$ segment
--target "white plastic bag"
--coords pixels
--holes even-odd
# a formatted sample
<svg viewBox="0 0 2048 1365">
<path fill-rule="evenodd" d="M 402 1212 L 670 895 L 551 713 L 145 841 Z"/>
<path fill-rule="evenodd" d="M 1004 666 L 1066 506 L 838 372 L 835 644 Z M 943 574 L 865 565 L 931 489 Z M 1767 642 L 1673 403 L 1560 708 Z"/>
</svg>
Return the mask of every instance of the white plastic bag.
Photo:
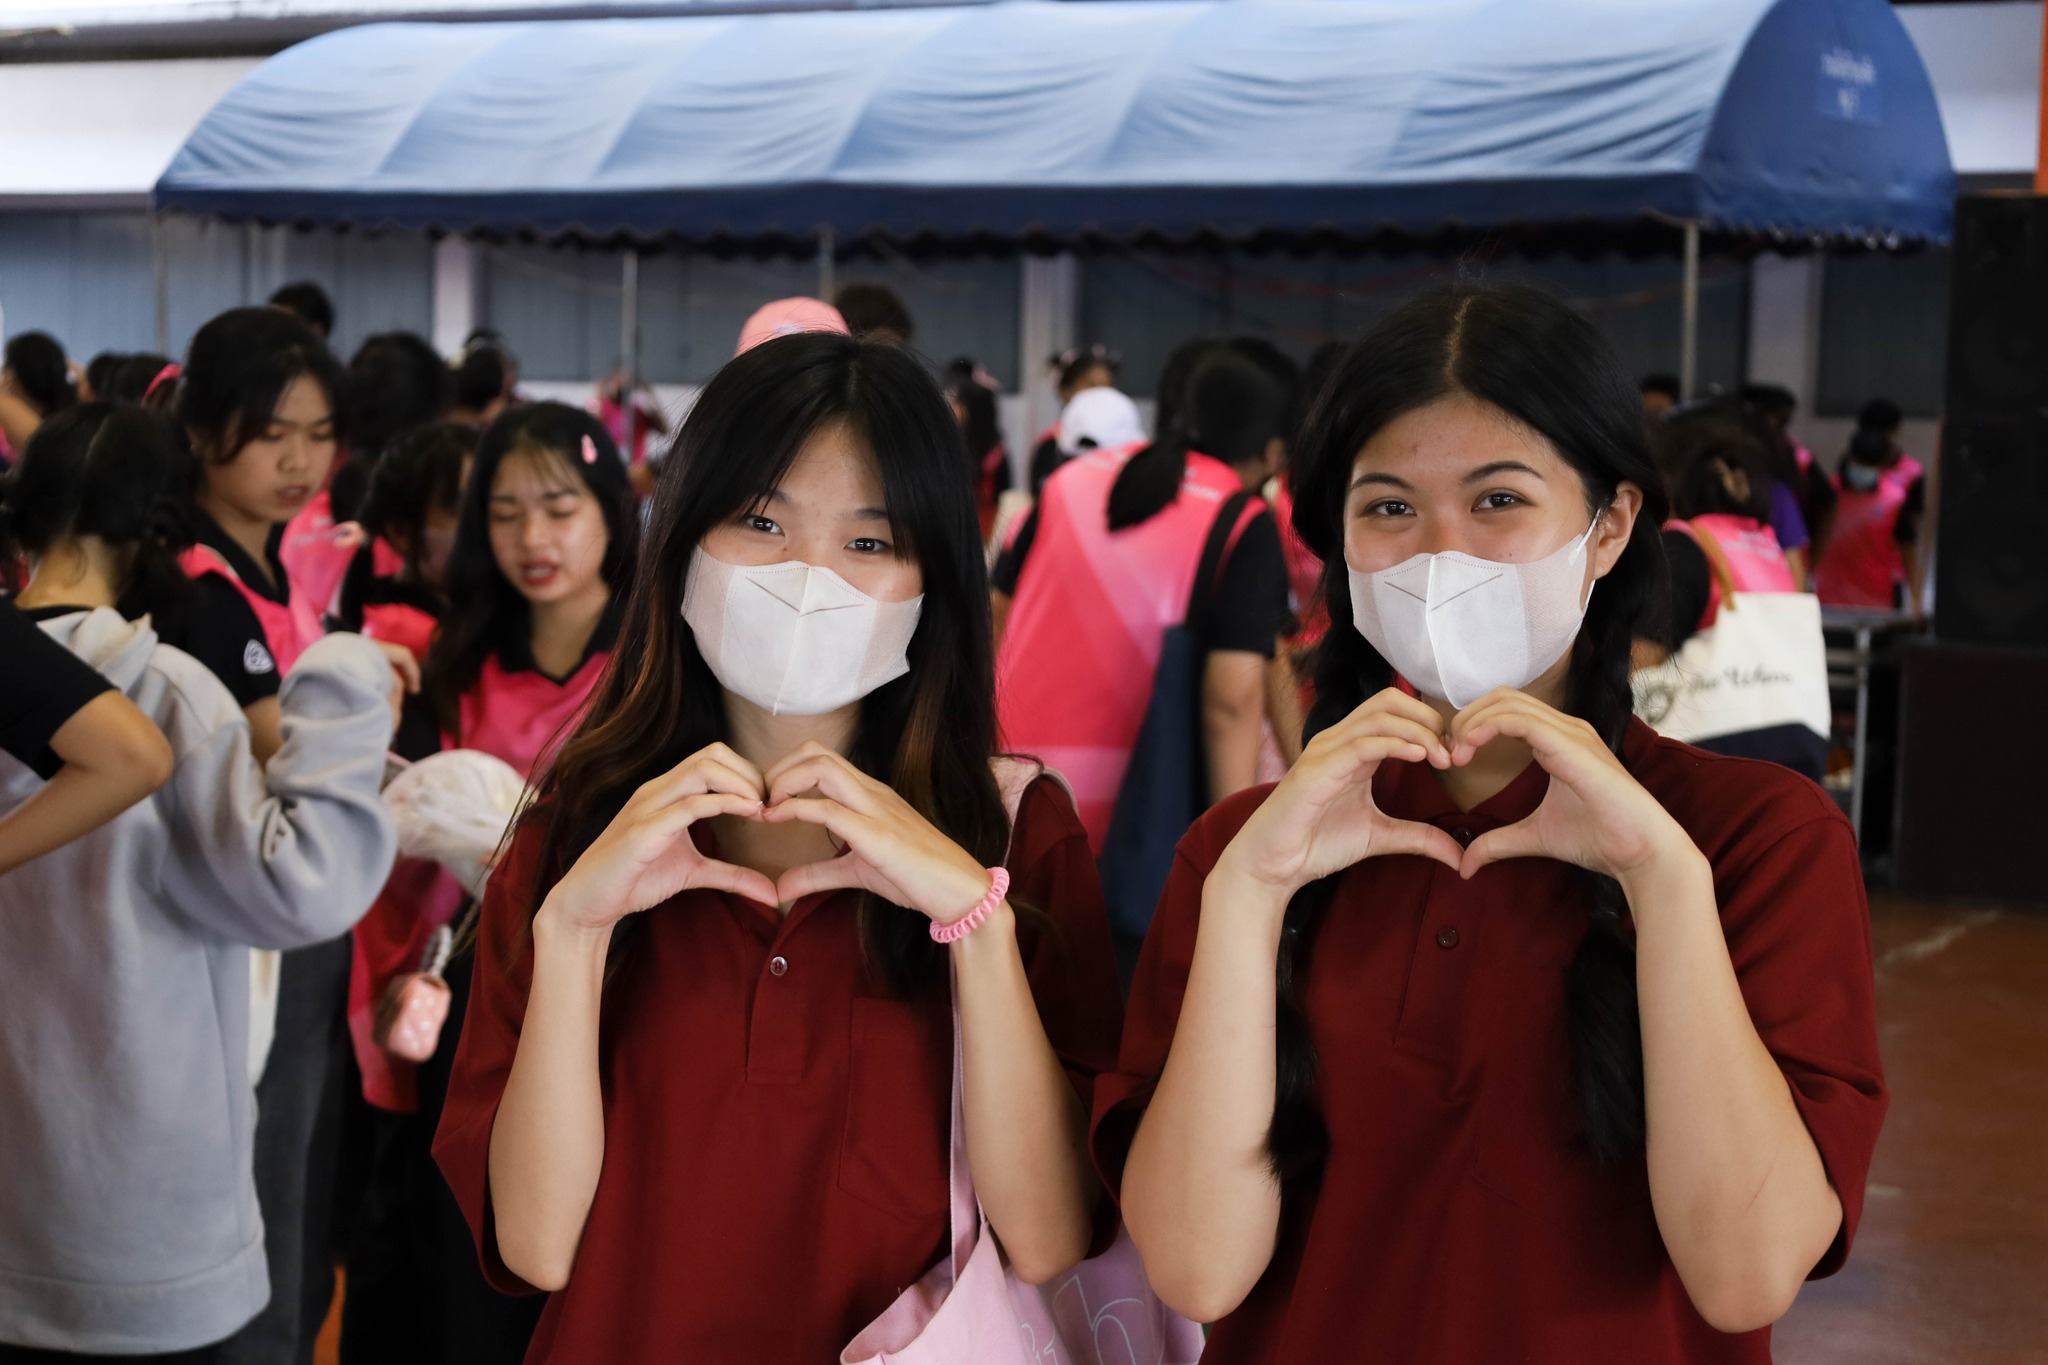
<svg viewBox="0 0 2048 1365">
<path fill-rule="evenodd" d="M 499 758 L 481 751 L 457 749 L 434 754 L 410 764 L 387 784 L 382 793 L 396 823 L 401 856 L 432 859 L 460 881 L 470 895 L 480 897 L 506 831 L 519 810 L 525 784 L 516 770 Z"/>
</svg>

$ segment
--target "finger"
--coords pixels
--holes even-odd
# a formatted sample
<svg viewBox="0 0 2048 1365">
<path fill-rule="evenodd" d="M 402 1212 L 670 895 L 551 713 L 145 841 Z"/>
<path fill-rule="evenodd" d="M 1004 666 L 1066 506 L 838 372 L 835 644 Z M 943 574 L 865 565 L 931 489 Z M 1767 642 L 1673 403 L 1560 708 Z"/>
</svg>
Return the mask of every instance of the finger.
<svg viewBox="0 0 2048 1365">
<path fill-rule="evenodd" d="M 779 903 L 789 903 L 807 895 L 847 888 L 864 887 L 859 862 L 853 855 L 847 854 L 830 860 L 803 865 L 787 870 L 777 882 L 775 888 Z"/>
<path fill-rule="evenodd" d="M 1595 753 L 1611 756 L 1592 728 L 1535 703 L 1525 705 L 1503 702 L 1475 719 L 1460 735 L 1453 754 L 1464 761 L 1494 739 L 1503 736 L 1524 741 L 1547 771 L 1563 776 L 1566 768 L 1583 772 L 1579 765 Z"/>
<path fill-rule="evenodd" d="M 770 777 L 767 789 L 767 800 L 771 806 L 814 790 L 850 809 L 868 815 L 878 814 L 879 803 L 862 775 L 837 754 L 813 754 L 787 767 L 780 765 Z"/>
<path fill-rule="evenodd" d="M 1432 750 L 1425 742 L 1396 735 L 1366 734 L 1350 740 L 1333 751 L 1311 776 L 1318 791 L 1332 797 L 1370 777 L 1380 764 L 1391 758 L 1411 762 L 1426 762 Z"/>
<path fill-rule="evenodd" d="M 722 890 L 766 906 L 774 906 L 783 902 L 777 885 L 759 871 L 714 859 L 705 858 L 693 869 L 689 881 L 691 887 Z"/>
<path fill-rule="evenodd" d="M 685 797 L 716 791 L 763 800 L 763 788 L 743 767 L 734 767 L 708 750 L 691 757 L 667 772 L 643 785 L 635 794 L 628 806 L 641 811 L 666 807 Z"/>
<path fill-rule="evenodd" d="M 1375 853 L 1410 854 L 1435 860 L 1456 871 L 1460 870 L 1465 852 L 1450 835 L 1434 826 L 1412 821 L 1389 819 L 1375 836 Z"/>
<path fill-rule="evenodd" d="M 410 650 L 402 646 L 390 645 L 386 650 L 388 658 L 406 693 L 410 694 L 419 692 L 421 685 L 421 674 L 418 660 Z"/>
<path fill-rule="evenodd" d="M 1534 820 L 1525 820 L 1482 834 L 1462 851 L 1462 861 L 1457 864 L 1461 877 L 1468 880 L 1480 870 L 1493 863 L 1516 858 L 1550 856 L 1549 851 L 1543 846 Z"/>
<path fill-rule="evenodd" d="M 1398 715 L 1415 721 L 1436 733 L 1441 734 L 1444 728 L 1444 719 L 1438 710 L 1427 702 L 1397 687 L 1389 687 L 1376 694 L 1363 705 L 1360 710 L 1370 709 L 1386 714 Z"/>
<path fill-rule="evenodd" d="M 836 771 L 856 782 L 864 782 L 866 776 L 838 751 L 814 740 L 807 742 L 772 766 L 764 776 L 764 789 L 772 791 L 780 787 L 788 791 L 784 780 L 791 774 L 798 771 L 816 771 L 825 767 Z"/>
<path fill-rule="evenodd" d="M 725 743 L 718 742 L 708 746 L 692 757 L 716 761 L 735 772 L 751 778 L 757 791 L 765 793 L 766 781 L 759 767 Z"/>
<path fill-rule="evenodd" d="M 869 840 L 874 827 L 873 823 L 835 800 L 828 798 L 798 798 L 788 798 L 763 810 L 761 818 L 768 823 L 785 823 L 793 821 L 822 826 L 843 845 L 859 851 Z"/>
</svg>

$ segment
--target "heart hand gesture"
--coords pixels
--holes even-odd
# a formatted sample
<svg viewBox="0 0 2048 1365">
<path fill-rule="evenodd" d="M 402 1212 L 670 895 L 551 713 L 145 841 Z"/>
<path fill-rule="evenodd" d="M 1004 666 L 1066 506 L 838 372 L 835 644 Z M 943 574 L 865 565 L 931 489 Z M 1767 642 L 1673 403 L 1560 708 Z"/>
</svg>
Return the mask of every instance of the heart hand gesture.
<svg viewBox="0 0 2048 1365">
<path fill-rule="evenodd" d="M 845 851 L 834 859 L 788 869 L 776 886 L 776 898 L 784 904 L 804 895 L 841 888 L 860 888 L 923 914 L 942 925 L 960 919 L 974 909 L 991 888 L 990 874 L 969 854 L 932 825 L 889 786 L 867 775 L 833 749 L 811 741 L 784 759 L 766 774 L 767 805 L 760 818 L 769 823 L 799 821 L 823 827 Z"/>
<path fill-rule="evenodd" d="M 1548 857 L 1624 881 L 1668 851 L 1693 848 L 1690 838 L 1656 799 L 1638 783 L 1589 723 L 1562 713 L 1523 692 L 1500 687 L 1461 711 L 1451 722 L 1451 762 L 1462 765 L 1488 742 L 1504 736 L 1524 742 L 1552 780 L 1536 810 L 1522 821 L 1481 835 L 1464 851 L 1460 872 L 1467 879 L 1492 862 L 1521 857 Z"/>
<path fill-rule="evenodd" d="M 1452 759 L 1436 712 L 1419 700 L 1391 687 L 1366 701 L 1346 718 L 1312 739 L 1299 761 L 1233 839 L 1218 866 L 1228 863 L 1234 872 L 1286 896 L 1313 881 L 1371 857 L 1414 853 L 1458 869 L 1463 851 L 1447 833 L 1427 824 L 1392 818 L 1378 808 L 1372 792 L 1372 775 L 1389 758 L 1448 767 Z"/>
<path fill-rule="evenodd" d="M 719 889 L 770 905 L 778 900 L 775 885 L 763 873 L 704 856 L 688 833 L 694 823 L 725 814 L 753 819 L 762 813 L 764 782 L 756 767 L 724 744 L 713 744 L 640 788 L 549 894 L 548 901 L 572 928 L 605 932 L 626 916 L 653 907 L 684 891 L 699 888 Z"/>
</svg>

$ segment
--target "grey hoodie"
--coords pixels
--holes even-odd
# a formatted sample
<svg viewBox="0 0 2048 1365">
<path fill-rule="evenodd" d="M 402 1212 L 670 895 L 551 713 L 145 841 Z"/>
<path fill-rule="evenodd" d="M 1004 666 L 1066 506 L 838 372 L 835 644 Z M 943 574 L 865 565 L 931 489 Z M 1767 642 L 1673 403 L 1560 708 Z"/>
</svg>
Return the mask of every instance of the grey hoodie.
<svg viewBox="0 0 2048 1365">
<path fill-rule="evenodd" d="M 253 1095 L 248 1076 L 249 947 L 286 948 L 329 939 L 351 927 L 377 895 L 395 855 L 395 834 L 378 792 L 391 731 L 389 663 L 357 635 L 329 635 L 306 650 L 280 691 L 284 745 L 263 770 L 252 759 L 244 716 L 224 686 L 194 658 L 159 642 L 149 625 L 101 608 L 45 622 L 45 631 L 107 677 L 162 729 L 176 756 L 175 775 L 161 790 L 86 837 L 0 877 L 0 1342 L 94 1354 L 173 1352 L 226 1338 L 262 1308 L 270 1295 L 252 1172 Z M 18 806 L 40 783 L 29 769 L 0 753 L 0 812 Z"/>
</svg>

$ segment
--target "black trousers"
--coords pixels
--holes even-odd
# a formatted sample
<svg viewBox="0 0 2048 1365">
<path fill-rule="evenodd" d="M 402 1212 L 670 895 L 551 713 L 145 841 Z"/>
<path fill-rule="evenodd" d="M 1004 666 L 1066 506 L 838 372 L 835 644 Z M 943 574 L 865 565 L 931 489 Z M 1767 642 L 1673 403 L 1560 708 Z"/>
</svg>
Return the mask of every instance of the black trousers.
<svg viewBox="0 0 2048 1365">
<path fill-rule="evenodd" d="M 311 1365 L 315 1344 L 334 1294 L 331 1224 L 348 1048 L 346 1010 L 352 946 L 346 933 L 333 940 L 284 953 L 281 966 L 275 1039 L 257 1090 L 257 1120 L 254 1138 L 254 1175 L 263 1220 L 271 1299 L 258 1316 L 217 1348 L 219 1365 Z"/>
</svg>

